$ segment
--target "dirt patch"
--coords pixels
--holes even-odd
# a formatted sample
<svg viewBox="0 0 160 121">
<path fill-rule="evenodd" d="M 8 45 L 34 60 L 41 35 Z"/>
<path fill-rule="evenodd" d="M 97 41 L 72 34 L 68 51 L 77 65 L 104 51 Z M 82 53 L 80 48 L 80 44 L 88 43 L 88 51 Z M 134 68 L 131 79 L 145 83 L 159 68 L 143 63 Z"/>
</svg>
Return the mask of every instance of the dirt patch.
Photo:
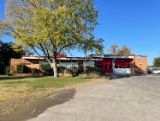
<svg viewBox="0 0 160 121">
<path fill-rule="evenodd" d="M 19 111 L 14 112 L 10 115 L 5 116 L 2 118 L 0 118 L 0 121 L 24 121 L 28 119 L 33 118 L 37 116 L 42 113 L 48 108 L 55 105 L 61 104 L 68 101 L 73 98 L 76 92 L 76 90 L 74 89 L 67 89 L 69 90 L 64 90 L 56 93 L 56 94 L 44 98 L 27 105 L 23 106 Z"/>
</svg>

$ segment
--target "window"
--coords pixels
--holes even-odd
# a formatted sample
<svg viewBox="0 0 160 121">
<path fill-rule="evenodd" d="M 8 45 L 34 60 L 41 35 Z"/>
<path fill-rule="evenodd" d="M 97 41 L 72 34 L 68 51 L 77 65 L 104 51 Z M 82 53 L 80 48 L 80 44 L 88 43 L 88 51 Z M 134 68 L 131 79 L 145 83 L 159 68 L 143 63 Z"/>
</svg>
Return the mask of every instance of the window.
<svg viewBox="0 0 160 121">
<path fill-rule="evenodd" d="M 141 64 L 142 62 L 142 58 L 140 57 L 138 57 L 138 63 Z"/>
</svg>

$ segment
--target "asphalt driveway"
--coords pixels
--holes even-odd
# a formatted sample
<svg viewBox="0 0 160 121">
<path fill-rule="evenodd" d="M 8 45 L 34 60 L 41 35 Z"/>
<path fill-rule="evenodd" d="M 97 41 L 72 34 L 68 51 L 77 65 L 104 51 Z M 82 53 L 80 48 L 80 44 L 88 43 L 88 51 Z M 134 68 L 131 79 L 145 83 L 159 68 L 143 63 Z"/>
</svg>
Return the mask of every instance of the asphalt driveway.
<svg viewBox="0 0 160 121">
<path fill-rule="evenodd" d="M 117 79 L 109 82 L 105 82 L 87 85 L 76 88 L 76 92 L 74 96 L 71 100 L 64 102 L 66 103 L 56 105 L 49 108 L 35 118 L 28 120 L 29 121 L 160 121 L 160 76 L 154 76 L 150 75 L 148 76 L 140 76 L 128 78 Z"/>
</svg>

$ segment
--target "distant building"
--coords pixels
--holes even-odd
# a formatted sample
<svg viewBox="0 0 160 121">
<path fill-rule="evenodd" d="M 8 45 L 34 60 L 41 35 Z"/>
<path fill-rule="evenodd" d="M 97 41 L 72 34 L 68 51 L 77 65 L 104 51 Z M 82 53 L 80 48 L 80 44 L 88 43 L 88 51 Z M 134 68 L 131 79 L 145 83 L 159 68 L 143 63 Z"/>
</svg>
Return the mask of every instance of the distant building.
<svg viewBox="0 0 160 121">
<path fill-rule="evenodd" d="M 73 67 L 73 66 L 78 68 L 81 66 L 85 70 L 87 66 L 99 68 L 100 72 L 103 74 L 109 74 L 126 75 L 143 74 L 147 74 L 147 57 L 145 56 L 137 55 L 121 56 L 115 55 L 111 55 L 105 54 L 107 55 L 91 55 L 87 57 L 70 57 L 62 56 L 58 57 L 58 60 L 57 67 L 61 67 L 61 66 L 69 68 Z M 16 66 L 20 64 L 24 64 L 27 67 L 32 69 L 33 68 L 38 70 L 41 72 L 43 72 L 43 70 L 41 70 L 41 63 L 45 62 L 45 57 L 33 56 L 25 56 L 20 59 L 11 59 L 11 72 L 13 73 L 17 73 L 17 69 Z"/>
</svg>

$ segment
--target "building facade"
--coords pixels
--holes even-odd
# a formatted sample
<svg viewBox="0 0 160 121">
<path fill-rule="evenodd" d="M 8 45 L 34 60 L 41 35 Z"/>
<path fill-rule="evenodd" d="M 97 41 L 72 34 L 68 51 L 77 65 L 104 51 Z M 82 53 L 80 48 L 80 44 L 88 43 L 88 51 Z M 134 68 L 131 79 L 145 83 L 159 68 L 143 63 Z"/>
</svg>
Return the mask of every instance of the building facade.
<svg viewBox="0 0 160 121">
<path fill-rule="evenodd" d="M 148 65 L 147 62 L 147 56 L 137 55 L 119 56 L 121 55 L 111 55 L 105 54 L 107 55 L 101 55 L 99 56 L 95 55 L 91 55 L 91 57 L 96 58 L 100 58 L 103 60 L 97 61 L 95 62 L 95 66 L 101 68 L 102 73 L 107 74 L 116 74 L 120 75 L 122 74 L 126 75 L 130 74 L 128 75 L 143 74 L 147 74 L 148 71 L 147 70 Z"/>
<path fill-rule="evenodd" d="M 107 74 L 126 75 L 133 75 L 138 73 L 143 74 L 147 74 L 147 58 L 146 56 L 134 55 L 125 56 L 107 55 L 90 55 L 90 56 L 85 58 L 83 57 L 60 57 L 58 58 L 57 67 L 63 67 L 67 68 L 76 67 L 77 69 L 80 67 L 82 67 L 84 72 L 86 69 L 86 67 L 93 67 L 98 68 L 101 73 L 103 74 Z M 32 56 L 25 56 L 20 59 L 11 59 L 11 73 L 17 73 L 16 66 L 20 64 L 24 64 L 26 66 L 31 69 L 33 68 L 38 70 L 41 72 L 43 72 L 40 65 L 41 65 L 41 63 L 45 62 L 45 58 L 44 57 Z"/>
</svg>

